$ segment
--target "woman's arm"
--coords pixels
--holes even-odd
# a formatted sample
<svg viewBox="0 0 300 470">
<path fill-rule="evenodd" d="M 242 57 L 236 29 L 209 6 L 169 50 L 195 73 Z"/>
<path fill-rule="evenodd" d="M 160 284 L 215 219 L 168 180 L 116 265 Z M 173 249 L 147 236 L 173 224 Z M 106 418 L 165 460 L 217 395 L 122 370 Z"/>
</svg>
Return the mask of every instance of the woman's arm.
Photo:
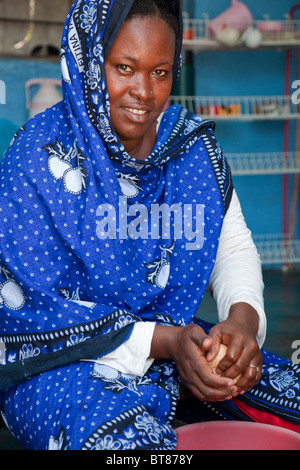
<svg viewBox="0 0 300 470">
<path fill-rule="evenodd" d="M 224 219 L 215 266 L 211 276 L 208 288 L 216 303 L 218 312 L 219 320 L 223 321 L 227 319 L 232 305 L 239 303 L 247 303 L 253 308 L 259 317 L 259 321 L 257 333 L 257 340 L 260 347 L 262 346 L 265 339 L 266 331 L 266 318 L 264 308 L 263 290 L 264 290 L 260 257 L 253 241 L 251 233 L 246 224 L 236 192 L 233 191 L 232 199 L 226 215 Z"/>
<path fill-rule="evenodd" d="M 213 345 L 208 356 L 209 360 L 216 356 L 221 342 L 228 346 L 227 354 L 218 367 L 223 376 L 234 377 L 242 373 L 242 377 L 238 383 L 238 392 L 243 393 L 254 385 L 261 377 L 262 358 L 259 348 L 263 344 L 266 333 L 266 319 L 264 309 L 263 291 L 264 287 L 262 276 L 261 262 L 249 230 L 246 225 L 237 195 L 234 190 L 229 208 L 224 220 L 216 262 L 209 284 L 209 289 L 216 302 L 220 321 L 216 326 L 211 329 L 210 334 L 213 340 Z M 259 372 L 253 367 L 248 365 L 259 367 Z"/>
</svg>

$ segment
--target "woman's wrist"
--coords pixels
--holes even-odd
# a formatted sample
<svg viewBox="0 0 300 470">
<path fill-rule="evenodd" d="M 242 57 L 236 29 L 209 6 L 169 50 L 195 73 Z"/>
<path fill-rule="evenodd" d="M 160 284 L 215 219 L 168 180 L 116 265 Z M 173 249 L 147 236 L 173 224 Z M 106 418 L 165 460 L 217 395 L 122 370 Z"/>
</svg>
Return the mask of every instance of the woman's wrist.
<svg viewBox="0 0 300 470">
<path fill-rule="evenodd" d="M 160 325 L 156 325 L 154 331 L 152 339 L 150 354 L 149 358 L 158 359 L 174 359 L 176 354 L 175 352 L 176 348 L 176 343 L 179 331 L 180 331 L 181 327 L 176 327 Z"/>
<path fill-rule="evenodd" d="M 242 324 L 255 338 L 258 332 L 259 326 L 259 316 L 255 309 L 249 304 L 244 302 L 238 302 L 240 303 L 233 304 L 230 309 L 228 319 L 236 322 Z"/>
</svg>

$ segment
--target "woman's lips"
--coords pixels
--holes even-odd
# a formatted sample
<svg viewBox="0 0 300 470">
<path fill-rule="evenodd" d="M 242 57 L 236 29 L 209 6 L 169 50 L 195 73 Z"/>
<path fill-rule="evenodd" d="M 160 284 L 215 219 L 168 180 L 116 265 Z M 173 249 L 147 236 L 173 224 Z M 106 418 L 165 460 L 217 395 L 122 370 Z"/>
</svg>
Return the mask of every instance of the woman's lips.
<svg viewBox="0 0 300 470">
<path fill-rule="evenodd" d="M 126 107 L 128 108 L 123 108 L 134 114 L 141 115 L 143 115 L 147 113 L 147 111 L 139 109 L 132 108 Z"/>
<path fill-rule="evenodd" d="M 129 119 L 136 122 L 145 122 L 148 118 L 149 110 L 147 109 L 143 109 L 131 107 L 122 107 L 122 108 Z"/>
</svg>

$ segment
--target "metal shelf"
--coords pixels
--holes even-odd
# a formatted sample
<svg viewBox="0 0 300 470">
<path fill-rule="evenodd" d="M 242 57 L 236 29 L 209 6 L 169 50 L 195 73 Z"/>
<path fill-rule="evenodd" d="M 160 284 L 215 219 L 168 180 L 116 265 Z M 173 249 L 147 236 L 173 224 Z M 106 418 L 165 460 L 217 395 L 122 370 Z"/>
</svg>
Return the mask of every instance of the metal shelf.
<svg viewBox="0 0 300 470">
<path fill-rule="evenodd" d="M 261 257 L 262 263 L 265 266 L 292 264 L 296 264 L 300 263 L 300 239 L 292 239 L 287 236 L 283 237 L 282 235 L 272 234 L 270 235 L 262 235 L 253 237 L 258 251 Z"/>
<path fill-rule="evenodd" d="M 300 107 L 293 103 L 292 96 L 224 96 L 220 97 L 210 96 L 171 96 L 171 104 L 179 104 L 205 119 L 211 119 L 215 121 L 237 121 L 241 122 L 254 121 L 286 121 L 300 119 Z M 288 14 L 284 20 L 270 21 L 267 17 L 263 20 L 254 20 L 252 27 L 260 31 L 260 41 L 254 45 L 246 42 L 242 34 L 239 35 L 236 42 L 225 45 L 214 33 L 210 28 L 210 20 L 207 15 L 203 15 L 203 19 L 190 19 L 186 13 L 184 17 L 184 30 L 183 49 L 187 51 L 200 52 L 212 50 L 218 51 L 239 50 L 245 51 L 265 49 L 288 49 L 300 46 L 300 20 L 294 20 Z M 234 175 L 267 175 L 300 174 L 300 152 L 287 152 L 242 153 L 226 154 L 228 160 Z M 261 258 L 264 268 L 300 264 L 300 239 L 283 234 L 274 234 L 252 235 Z M 247 25 L 235 24 L 231 21 L 225 25 L 243 32 Z"/>
<path fill-rule="evenodd" d="M 292 96 L 283 95 L 283 96 L 215 96 L 170 96 L 170 104 L 180 104 L 192 112 L 200 115 L 204 119 L 212 119 L 216 121 L 234 121 L 283 120 L 300 119 L 300 113 L 297 105 L 292 103 Z"/>
<path fill-rule="evenodd" d="M 249 175 L 266 175 L 291 174 L 300 173 L 300 152 L 267 152 L 263 153 L 239 153 L 225 154 L 230 166 L 233 174 L 242 176 Z"/>
<path fill-rule="evenodd" d="M 262 35 L 262 39 L 259 48 L 281 48 L 300 47 L 300 21 L 288 18 L 282 20 L 270 21 L 269 19 L 259 20 L 254 20 L 253 27 L 261 31 Z M 217 40 L 210 37 L 209 28 L 210 18 L 200 19 L 192 19 L 186 16 L 184 18 L 184 34 L 183 47 L 188 50 L 192 50 L 196 52 L 213 49 L 217 50 L 242 48 L 248 51 L 250 48 L 245 46 L 241 40 L 233 47 L 230 48 L 223 45 Z M 247 29 L 242 24 L 231 21 L 229 26 L 238 29 Z M 276 26 L 276 30 L 272 30 L 270 27 L 272 24 Z"/>
</svg>

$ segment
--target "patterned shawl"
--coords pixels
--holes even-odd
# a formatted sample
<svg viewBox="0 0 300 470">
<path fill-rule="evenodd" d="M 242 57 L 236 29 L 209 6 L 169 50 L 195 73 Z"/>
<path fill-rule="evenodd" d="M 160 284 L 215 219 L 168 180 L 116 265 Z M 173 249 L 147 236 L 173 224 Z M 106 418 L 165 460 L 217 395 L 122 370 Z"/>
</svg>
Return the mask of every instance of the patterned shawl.
<svg viewBox="0 0 300 470">
<path fill-rule="evenodd" d="M 35 117 L 19 130 L 1 163 L 0 228 L 0 352 L 1 356 L 0 388 L 8 387 L 45 370 L 85 358 L 95 358 L 114 350 L 130 336 L 134 324 L 139 321 L 152 321 L 168 325 L 183 325 L 192 321 L 203 296 L 213 268 L 223 219 L 231 198 L 232 187 L 229 169 L 213 133 L 213 123 L 206 122 L 179 106 L 171 106 L 163 114 L 158 131 L 156 144 L 150 156 L 141 162 L 128 155 L 113 129 L 109 117 L 109 102 L 104 65 L 105 58 L 132 4 L 132 0 L 77 0 L 68 15 L 63 32 L 61 60 L 64 96 L 62 102 Z M 177 40 L 174 83 L 179 73 L 181 40 Z M 179 2 L 170 0 L 180 17 Z"/>
</svg>

